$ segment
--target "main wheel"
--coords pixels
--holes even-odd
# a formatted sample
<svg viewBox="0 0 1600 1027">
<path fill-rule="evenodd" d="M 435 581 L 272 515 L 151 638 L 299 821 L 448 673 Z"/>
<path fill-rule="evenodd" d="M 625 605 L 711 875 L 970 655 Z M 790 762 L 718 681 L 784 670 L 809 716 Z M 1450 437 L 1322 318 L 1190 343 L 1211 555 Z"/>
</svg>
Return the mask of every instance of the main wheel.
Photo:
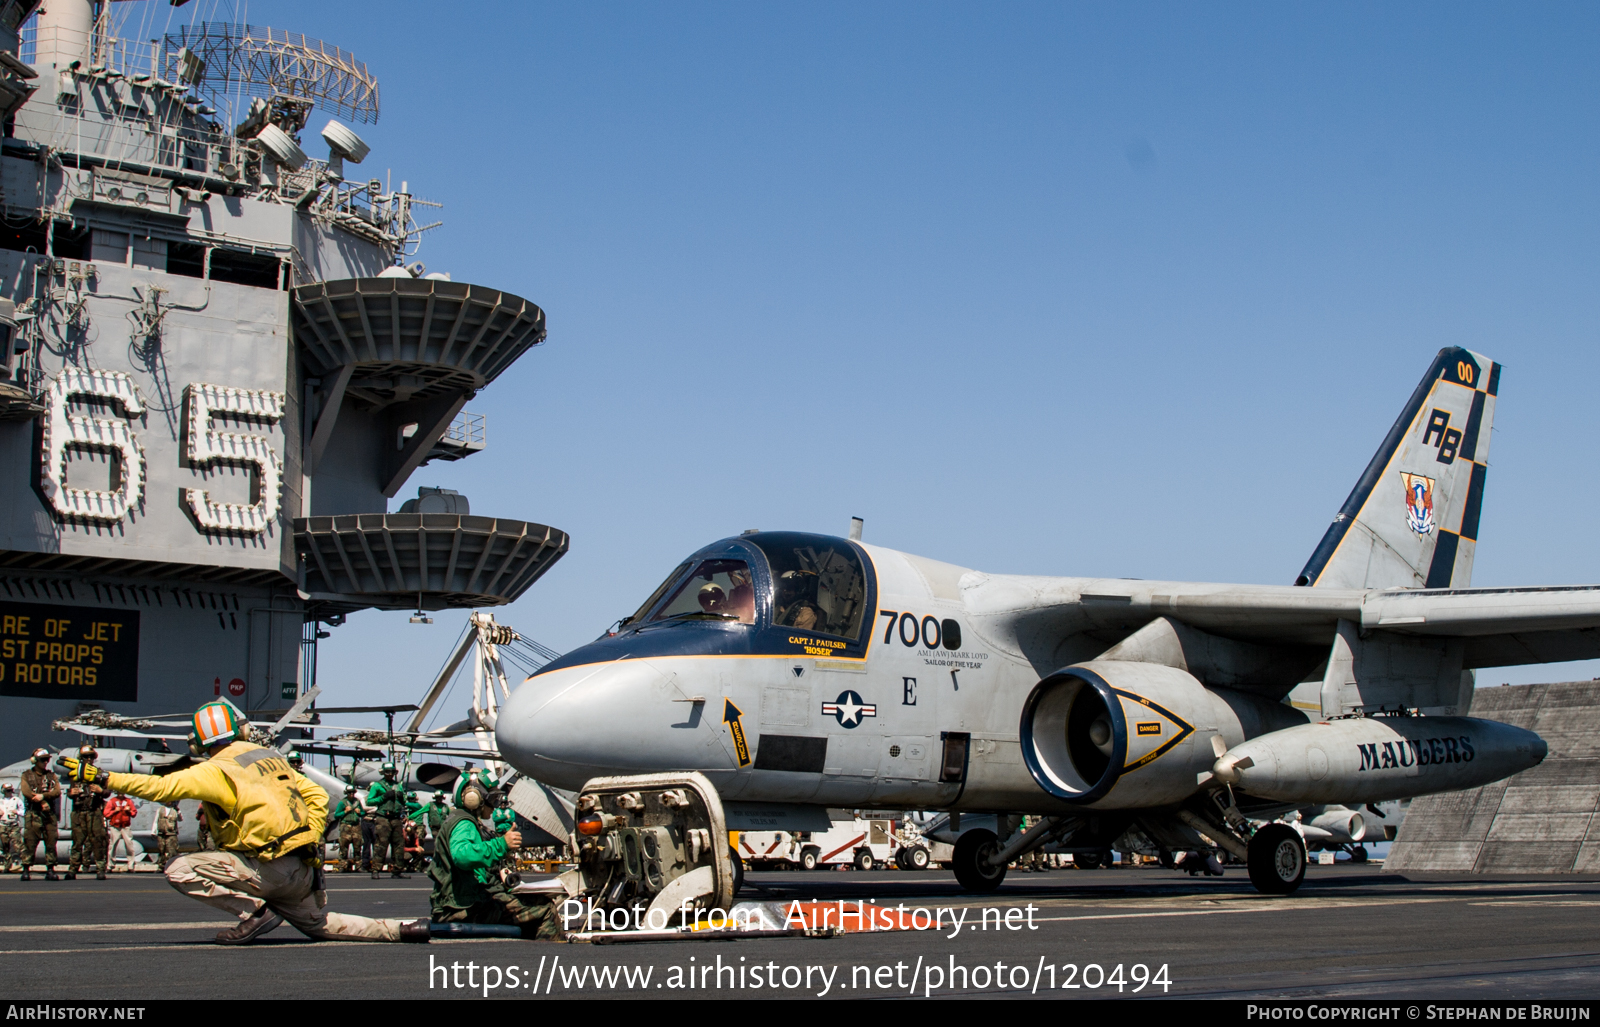
<svg viewBox="0 0 1600 1027">
<path fill-rule="evenodd" d="M 870 871 L 874 869 L 875 863 L 874 858 L 870 851 L 864 849 L 857 852 L 854 859 L 854 865 L 857 870 L 864 871 Z"/>
<path fill-rule="evenodd" d="M 743 887 L 745 872 L 743 862 L 737 851 L 730 844 L 729 853 L 733 871 L 733 893 L 736 897 Z"/>
<path fill-rule="evenodd" d="M 1103 866 L 1101 852 L 1078 852 L 1073 855 L 1073 859 L 1076 866 L 1081 869 L 1097 869 Z"/>
<path fill-rule="evenodd" d="M 952 864 L 957 881 L 965 890 L 984 893 L 992 892 L 998 889 L 1005 877 L 1007 868 L 1003 865 L 997 867 L 986 864 L 987 857 L 998 850 L 998 837 L 992 832 L 980 828 L 964 832 L 958 839 L 953 851 Z"/>
<path fill-rule="evenodd" d="M 800 859 L 800 867 L 806 871 L 815 870 L 818 864 L 818 856 L 819 854 L 817 850 L 808 848 L 802 851 Z"/>
<path fill-rule="evenodd" d="M 1297 890 L 1304 878 L 1307 862 L 1305 846 L 1298 833 L 1287 825 L 1273 823 L 1260 828 L 1250 841 L 1248 849 L 1248 871 L 1253 885 L 1264 894 L 1287 895 Z"/>
<path fill-rule="evenodd" d="M 1366 863 L 1369 857 L 1368 852 L 1364 845 L 1358 845 L 1350 847 L 1350 862 L 1359 864 Z"/>
<path fill-rule="evenodd" d="M 928 851 L 925 847 L 918 845 L 909 849 L 906 859 L 907 868 L 914 870 L 926 870 L 930 866 L 931 858 Z"/>
</svg>

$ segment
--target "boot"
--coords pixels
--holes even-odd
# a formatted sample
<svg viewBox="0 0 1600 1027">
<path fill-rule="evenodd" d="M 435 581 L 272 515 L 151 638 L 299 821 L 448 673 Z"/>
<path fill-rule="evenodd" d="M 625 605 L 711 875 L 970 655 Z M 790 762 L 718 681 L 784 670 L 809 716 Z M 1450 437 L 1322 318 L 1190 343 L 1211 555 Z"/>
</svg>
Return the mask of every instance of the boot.
<svg viewBox="0 0 1600 1027">
<path fill-rule="evenodd" d="M 409 879 L 409 875 L 401 872 L 401 870 L 397 868 L 391 873 L 390 877 L 393 879 Z"/>
<path fill-rule="evenodd" d="M 61 880 L 60 876 L 52 867 L 47 869 L 45 877 L 45 881 L 52 881 L 52 882 Z"/>
<path fill-rule="evenodd" d="M 380 874 L 378 870 L 374 869 L 371 873 L 371 879 L 376 880 L 380 879 Z"/>
<path fill-rule="evenodd" d="M 103 871 L 99 871 L 96 875 L 96 879 L 102 881 L 107 880 L 107 874 Z"/>
<path fill-rule="evenodd" d="M 220 932 L 215 937 L 215 943 L 233 945 L 248 944 L 256 937 L 271 931 L 282 923 L 282 918 L 268 906 L 263 906 L 254 916 L 241 922 L 233 928 Z"/>
<path fill-rule="evenodd" d="M 31 873 L 29 869 L 26 868 L 21 872 L 20 881 L 31 881 Z"/>
<path fill-rule="evenodd" d="M 77 875 L 75 870 L 69 869 L 64 876 L 66 880 L 76 880 Z M 48 874 L 46 879 L 49 879 Z"/>
</svg>

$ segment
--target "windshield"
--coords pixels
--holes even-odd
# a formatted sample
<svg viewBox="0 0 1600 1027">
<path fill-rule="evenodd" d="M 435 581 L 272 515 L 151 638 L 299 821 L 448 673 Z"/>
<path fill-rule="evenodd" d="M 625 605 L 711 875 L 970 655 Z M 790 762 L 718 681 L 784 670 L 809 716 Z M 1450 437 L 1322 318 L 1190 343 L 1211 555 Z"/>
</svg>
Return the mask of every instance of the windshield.
<svg viewBox="0 0 1600 1027">
<path fill-rule="evenodd" d="M 626 618 L 619 623 L 619 627 L 633 623 L 641 619 L 690 565 L 690 561 L 685 561 L 673 570 L 634 614 Z"/>
<path fill-rule="evenodd" d="M 753 625 L 755 618 L 755 598 L 750 569 L 744 560 L 714 559 L 702 562 L 652 620 L 657 621 L 677 619 L 724 620 Z"/>
<path fill-rule="evenodd" d="M 866 598 L 865 572 L 855 550 L 845 541 L 822 536 L 785 532 L 767 532 L 749 537 L 767 556 L 775 583 L 774 624 L 856 640 L 860 634 Z"/>
</svg>

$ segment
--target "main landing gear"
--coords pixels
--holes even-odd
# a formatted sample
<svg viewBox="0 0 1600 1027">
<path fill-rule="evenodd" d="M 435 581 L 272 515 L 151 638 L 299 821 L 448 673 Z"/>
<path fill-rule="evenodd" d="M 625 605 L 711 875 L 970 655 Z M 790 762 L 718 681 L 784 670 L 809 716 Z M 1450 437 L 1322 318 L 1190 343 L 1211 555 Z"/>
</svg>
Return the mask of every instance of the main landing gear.
<svg viewBox="0 0 1600 1027">
<path fill-rule="evenodd" d="M 1259 892 L 1271 895 L 1286 895 L 1295 891 L 1303 881 L 1307 863 L 1306 849 L 1300 836 L 1292 827 L 1279 823 L 1270 823 L 1257 830 L 1249 842 L 1247 864 L 1250 879 Z"/>
<path fill-rule="evenodd" d="M 952 857 L 952 866 L 958 882 L 966 891 L 988 893 L 998 890 L 1006 875 L 1007 867 L 1003 862 L 997 866 L 990 865 L 989 860 L 999 849 L 998 837 L 992 832 L 982 829 L 974 829 L 961 834 L 955 844 Z"/>
</svg>

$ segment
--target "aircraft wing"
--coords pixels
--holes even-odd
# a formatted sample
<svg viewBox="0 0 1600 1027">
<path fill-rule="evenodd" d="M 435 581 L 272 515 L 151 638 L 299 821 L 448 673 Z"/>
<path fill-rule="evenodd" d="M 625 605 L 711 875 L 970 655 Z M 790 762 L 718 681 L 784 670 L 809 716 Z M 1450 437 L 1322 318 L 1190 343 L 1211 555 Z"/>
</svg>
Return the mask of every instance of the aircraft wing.
<svg viewBox="0 0 1600 1027">
<path fill-rule="evenodd" d="M 1094 658 L 1155 619 L 1164 616 L 1219 637 L 1274 648 L 1319 648 L 1324 656 L 1341 619 L 1358 625 L 1363 636 L 1376 632 L 1432 639 L 1463 639 L 1464 648 L 1464 669 L 1600 658 L 1600 586 L 1409 590 L 1368 590 L 992 575 L 970 572 L 961 578 L 961 596 L 985 642 L 1027 659 L 1044 673 L 1066 664 Z"/>
<path fill-rule="evenodd" d="M 1465 667 L 1475 668 L 1600 658 L 1600 586 L 1559 586 L 1522 588 L 1370 592 L 1362 606 L 1362 627 L 1407 635 L 1465 639 Z"/>
</svg>

